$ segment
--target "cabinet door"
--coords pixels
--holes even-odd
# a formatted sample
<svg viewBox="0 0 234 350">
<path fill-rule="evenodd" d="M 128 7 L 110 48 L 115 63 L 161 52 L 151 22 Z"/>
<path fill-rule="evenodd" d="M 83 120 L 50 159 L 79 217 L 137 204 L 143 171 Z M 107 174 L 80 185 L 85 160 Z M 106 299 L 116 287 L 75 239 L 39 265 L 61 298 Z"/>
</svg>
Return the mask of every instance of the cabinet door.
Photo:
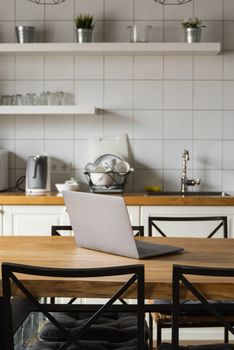
<svg viewBox="0 0 234 350">
<path fill-rule="evenodd" d="M 127 207 L 131 223 L 131 225 L 140 225 L 140 207 L 138 206 L 129 206 Z"/>
<path fill-rule="evenodd" d="M 42 206 L 21 205 L 17 206 L 3 206 L 3 235 L 14 235 L 18 236 L 23 235 L 51 235 L 51 225 L 68 225 L 69 223 L 68 217 L 64 206 Z"/>
<path fill-rule="evenodd" d="M 234 208 L 232 207 L 200 206 L 145 206 L 141 208 L 141 224 L 145 226 L 146 233 L 148 230 L 148 217 L 151 216 L 214 216 L 223 215 L 228 217 L 228 231 L 229 237 L 234 237 L 233 230 Z M 191 222 L 170 222 L 166 223 L 160 224 L 160 226 L 165 233 L 168 233 L 168 236 L 201 237 L 206 237 L 207 233 L 209 233 L 215 225 L 214 223 L 210 222 L 193 222 L 191 225 Z M 220 230 L 214 237 L 222 237 L 222 232 Z"/>
<path fill-rule="evenodd" d="M 3 208 L 4 207 L 0 206 L 0 235 L 3 235 Z"/>
</svg>

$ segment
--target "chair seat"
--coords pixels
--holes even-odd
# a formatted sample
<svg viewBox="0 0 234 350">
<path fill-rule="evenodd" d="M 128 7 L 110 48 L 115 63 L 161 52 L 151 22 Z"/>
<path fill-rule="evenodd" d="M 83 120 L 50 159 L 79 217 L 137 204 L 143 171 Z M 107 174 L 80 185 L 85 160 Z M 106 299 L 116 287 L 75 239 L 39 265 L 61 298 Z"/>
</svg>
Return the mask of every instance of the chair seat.
<svg viewBox="0 0 234 350">
<path fill-rule="evenodd" d="M 132 339 L 132 340 L 125 342 L 117 342 L 111 343 L 106 341 L 88 340 L 81 340 L 79 346 L 79 350 L 137 350 L 137 339 Z M 65 343 L 61 342 L 43 341 L 41 340 L 28 347 L 27 350 L 59 350 L 59 348 Z M 76 345 L 72 344 L 68 346 L 67 346 L 66 350 L 77 350 L 78 348 Z M 141 350 L 148 350 L 148 346 L 149 345 L 145 344 L 145 348 Z"/>
<path fill-rule="evenodd" d="M 97 340 L 102 341 L 106 340 L 112 342 L 125 342 L 137 338 L 137 319 L 136 314 L 132 313 L 118 313 L 105 313 L 97 319 L 97 321 L 88 328 L 82 335 L 81 339 Z M 53 313 L 53 315 L 59 322 L 62 325 L 72 334 L 76 332 L 80 329 L 82 325 L 86 322 L 91 315 L 90 313 L 86 313 L 72 312 L 68 313 L 60 312 L 58 313 Z M 42 328 L 39 335 L 42 340 L 49 341 L 64 341 L 65 339 L 63 335 L 52 323 L 48 321 Z M 145 325 L 145 338 L 148 339 L 149 337 L 149 331 L 146 323 Z"/>
<path fill-rule="evenodd" d="M 219 323 L 211 314 L 207 315 L 203 313 L 200 311 L 189 311 L 184 313 L 183 312 L 180 316 L 179 321 L 180 326 L 183 325 L 188 325 L 188 328 L 192 323 L 194 326 L 197 324 L 201 326 L 204 324 L 219 325 Z M 158 325 L 171 325 L 171 314 L 167 313 L 153 312 L 152 315 L 153 318 Z M 171 304 L 171 300 L 166 300 L 157 299 L 153 300 L 150 300 L 149 303 L 157 304 L 161 305 L 165 304 L 166 305 Z M 198 301 L 188 300 L 181 300 L 181 304 L 193 305 L 196 304 L 200 305 L 202 304 Z M 232 323 L 234 323 L 234 317 L 233 313 L 231 314 L 226 314 L 225 317 L 226 320 Z M 219 303 L 225 303 L 225 301 L 219 301 L 211 300 L 213 301 L 208 301 L 213 304 Z"/>
<path fill-rule="evenodd" d="M 219 344 L 213 344 L 197 345 L 179 346 L 179 350 L 233 350 L 234 348 L 234 344 L 227 344 L 221 343 Z M 173 350 L 173 348 L 172 344 L 168 343 L 161 343 L 159 347 L 158 346 L 158 350 Z"/>
</svg>

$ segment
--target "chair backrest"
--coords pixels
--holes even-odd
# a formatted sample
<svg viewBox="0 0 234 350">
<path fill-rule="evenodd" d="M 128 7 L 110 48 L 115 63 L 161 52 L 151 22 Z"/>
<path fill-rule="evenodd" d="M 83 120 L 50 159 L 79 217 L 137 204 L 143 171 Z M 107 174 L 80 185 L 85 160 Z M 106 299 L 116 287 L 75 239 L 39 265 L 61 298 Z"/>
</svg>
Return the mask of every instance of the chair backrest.
<svg viewBox="0 0 234 350">
<path fill-rule="evenodd" d="M 144 349 L 145 343 L 145 334 L 144 329 L 145 325 L 144 316 L 144 265 L 135 265 L 119 266 L 100 268 L 55 268 L 39 267 L 10 263 L 2 263 L 3 309 L 5 322 L 4 325 L 4 331 L 6 350 L 14 350 L 12 319 L 12 311 L 10 302 L 12 295 L 12 285 L 31 301 L 33 311 L 40 312 L 55 326 L 64 337 L 65 341 L 59 349 L 66 349 L 69 344 L 74 344 L 79 347 L 79 339 L 84 333 L 103 313 L 116 311 L 121 312 L 135 312 L 137 316 L 137 349 L 140 350 Z M 50 311 L 77 311 L 86 305 L 71 304 L 57 305 L 43 303 L 45 298 L 37 299 L 28 288 L 26 284 L 28 276 L 55 277 L 65 279 L 85 277 L 87 278 L 109 276 L 119 276 L 122 275 L 127 275 L 128 279 L 124 278 L 122 285 L 108 300 L 104 305 L 95 305 L 95 311 L 79 330 L 71 334 L 53 315 Z M 136 301 L 135 305 L 112 305 L 130 288 L 135 288 L 136 294 Z M 61 288 L 63 288 L 63 281 L 61 281 Z M 26 279 L 24 282 L 22 276 Z"/>
<path fill-rule="evenodd" d="M 160 235 L 166 237 L 170 235 L 167 231 L 167 226 L 169 222 L 173 222 L 173 234 L 176 230 L 176 223 L 191 223 L 197 223 L 197 227 L 196 235 L 202 232 L 199 232 L 204 229 L 204 225 L 210 225 L 206 230 L 205 226 L 205 233 L 204 237 L 209 238 L 213 237 L 216 233 L 216 235 L 222 231 L 222 238 L 228 238 L 228 233 L 227 216 L 210 216 L 194 217 L 196 216 L 191 217 L 185 216 L 187 217 L 169 217 L 165 216 L 161 217 L 157 216 L 152 216 L 148 218 L 148 228 L 149 236 L 151 236 L 155 233 Z M 187 235 L 191 235 L 191 229 L 195 230 L 195 224 L 187 231 Z M 177 231 L 181 233 L 179 227 L 177 227 Z M 207 234 L 207 230 L 209 230 Z"/>
<path fill-rule="evenodd" d="M 53 225 L 51 228 L 51 235 L 54 236 L 59 236 L 62 235 L 58 232 L 60 231 L 72 231 L 72 226 L 66 225 Z M 139 236 L 143 237 L 144 235 L 144 226 L 134 226 L 136 225 L 132 226 L 133 231 L 134 235 L 135 236 Z"/>
<path fill-rule="evenodd" d="M 233 284 L 234 280 L 234 268 L 219 268 L 205 267 L 189 266 L 173 265 L 173 288 L 172 295 L 173 293 L 172 308 L 172 346 L 173 350 L 179 349 L 178 345 L 179 341 L 179 319 L 180 313 L 191 310 L 193 307 L 193 311 L 199 311 L 199 313 L 203 312 L 215 318 L 219 324 L 223 326 L 234 335 L 233 319 L 234 311 L 234 303 L 232 300 L 223 302 L 222 300 L 213 302 L 207 298 L 194 281 L 193 276 L 204 276 L 204 284 L 207 284 L 208 288 L 204 289 L 209 291 L 209 283 L 207 280 L 209 276 L 218 278 L 227 277 L 231 279 Z M 180 302 L 183 297 L 181 294 L 182 289 L 187 292 L 200 302 L 200 305 L 196 304 L 184 304 Z M 228 315 L 232 318 L 231 322 L 227 317 Z"/>
<path fill-rule="evenodd" d="M 70 231 L 69 234 L 72 230 L 72 226 L 68 225 L 52 225 L 51 228 L 51 236 L 61 236 L 61 235 L 60 231 Z"/>
</svg>

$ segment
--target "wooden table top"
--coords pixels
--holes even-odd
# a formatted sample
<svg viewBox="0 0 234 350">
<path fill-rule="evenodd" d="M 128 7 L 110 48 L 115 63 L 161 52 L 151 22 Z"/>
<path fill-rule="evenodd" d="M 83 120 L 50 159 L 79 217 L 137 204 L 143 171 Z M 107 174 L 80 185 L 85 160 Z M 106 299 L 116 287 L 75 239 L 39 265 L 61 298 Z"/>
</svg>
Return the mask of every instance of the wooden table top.
<svg viewBox="0 0 234 350">
<path fill-rule="evenodd" d="M 184 252 L 167 256 L 144 260 L 137 260 L 113 255 L 81 248 L 77 246 L 73 237 L 46 237 L 38 236 L 34 237 L 30 236 L 24 237 L 0 236 L 0 263 L 5 262 L 12 262 L 38 266 L 62 267 L 66 268 L 114 266 L 140 263 L 145 265 L 145 286 L 146 298 L 169 298 L 171 294 L 172 264 L 178 264 L 198 266 L 234 267 L 234 239 L 215 239 L 193 238 L 152 238 L 148 237 L 143 239 L 157 243 L 174 245 L 184 248 Z M 59 296 L 100 297 L 108 296 L 113 292 L 123 279 L 123 277 L 110 277 L 99 280 L 98 279 L 81 281 L 68 280 L 62 282 L 57 279 L 52 281 L 48 278 L 34 277 L 22 278 L 37 296 L 51 296 L 55 294 Z M 209 284 L 205 291 L 206 295 L 213 299 L 220 297 L 224 299 L 233 298 L 234 294 L 234 282 L 231 282 L 224 278 L 218 280 L 214 278 L 210 278 L 208 282 L 206 277 L 206 280 Z M 197 278 L 196 283 L 200 284 L 201 289 L 204 289 L 203 280 Z M 0 285 L 0 295 L 2 293 Z"/>
</svg>

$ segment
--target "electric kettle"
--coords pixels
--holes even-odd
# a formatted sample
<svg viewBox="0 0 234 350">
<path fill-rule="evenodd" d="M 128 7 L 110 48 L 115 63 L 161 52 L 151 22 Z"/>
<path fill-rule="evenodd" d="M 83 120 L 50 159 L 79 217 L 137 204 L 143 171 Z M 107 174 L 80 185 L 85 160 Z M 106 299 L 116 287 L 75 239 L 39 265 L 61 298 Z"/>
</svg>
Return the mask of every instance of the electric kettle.
<svg viewBox="0 0 234 350">
<path fill-rule="evenodd" d="M 43 193 L 51 191 L 50 169 L 49 162 L 49 157 L 46 155 L 32 155 L 27 158 L 26 175 L 26 192 L 31 193 Z"/>
</svg>

